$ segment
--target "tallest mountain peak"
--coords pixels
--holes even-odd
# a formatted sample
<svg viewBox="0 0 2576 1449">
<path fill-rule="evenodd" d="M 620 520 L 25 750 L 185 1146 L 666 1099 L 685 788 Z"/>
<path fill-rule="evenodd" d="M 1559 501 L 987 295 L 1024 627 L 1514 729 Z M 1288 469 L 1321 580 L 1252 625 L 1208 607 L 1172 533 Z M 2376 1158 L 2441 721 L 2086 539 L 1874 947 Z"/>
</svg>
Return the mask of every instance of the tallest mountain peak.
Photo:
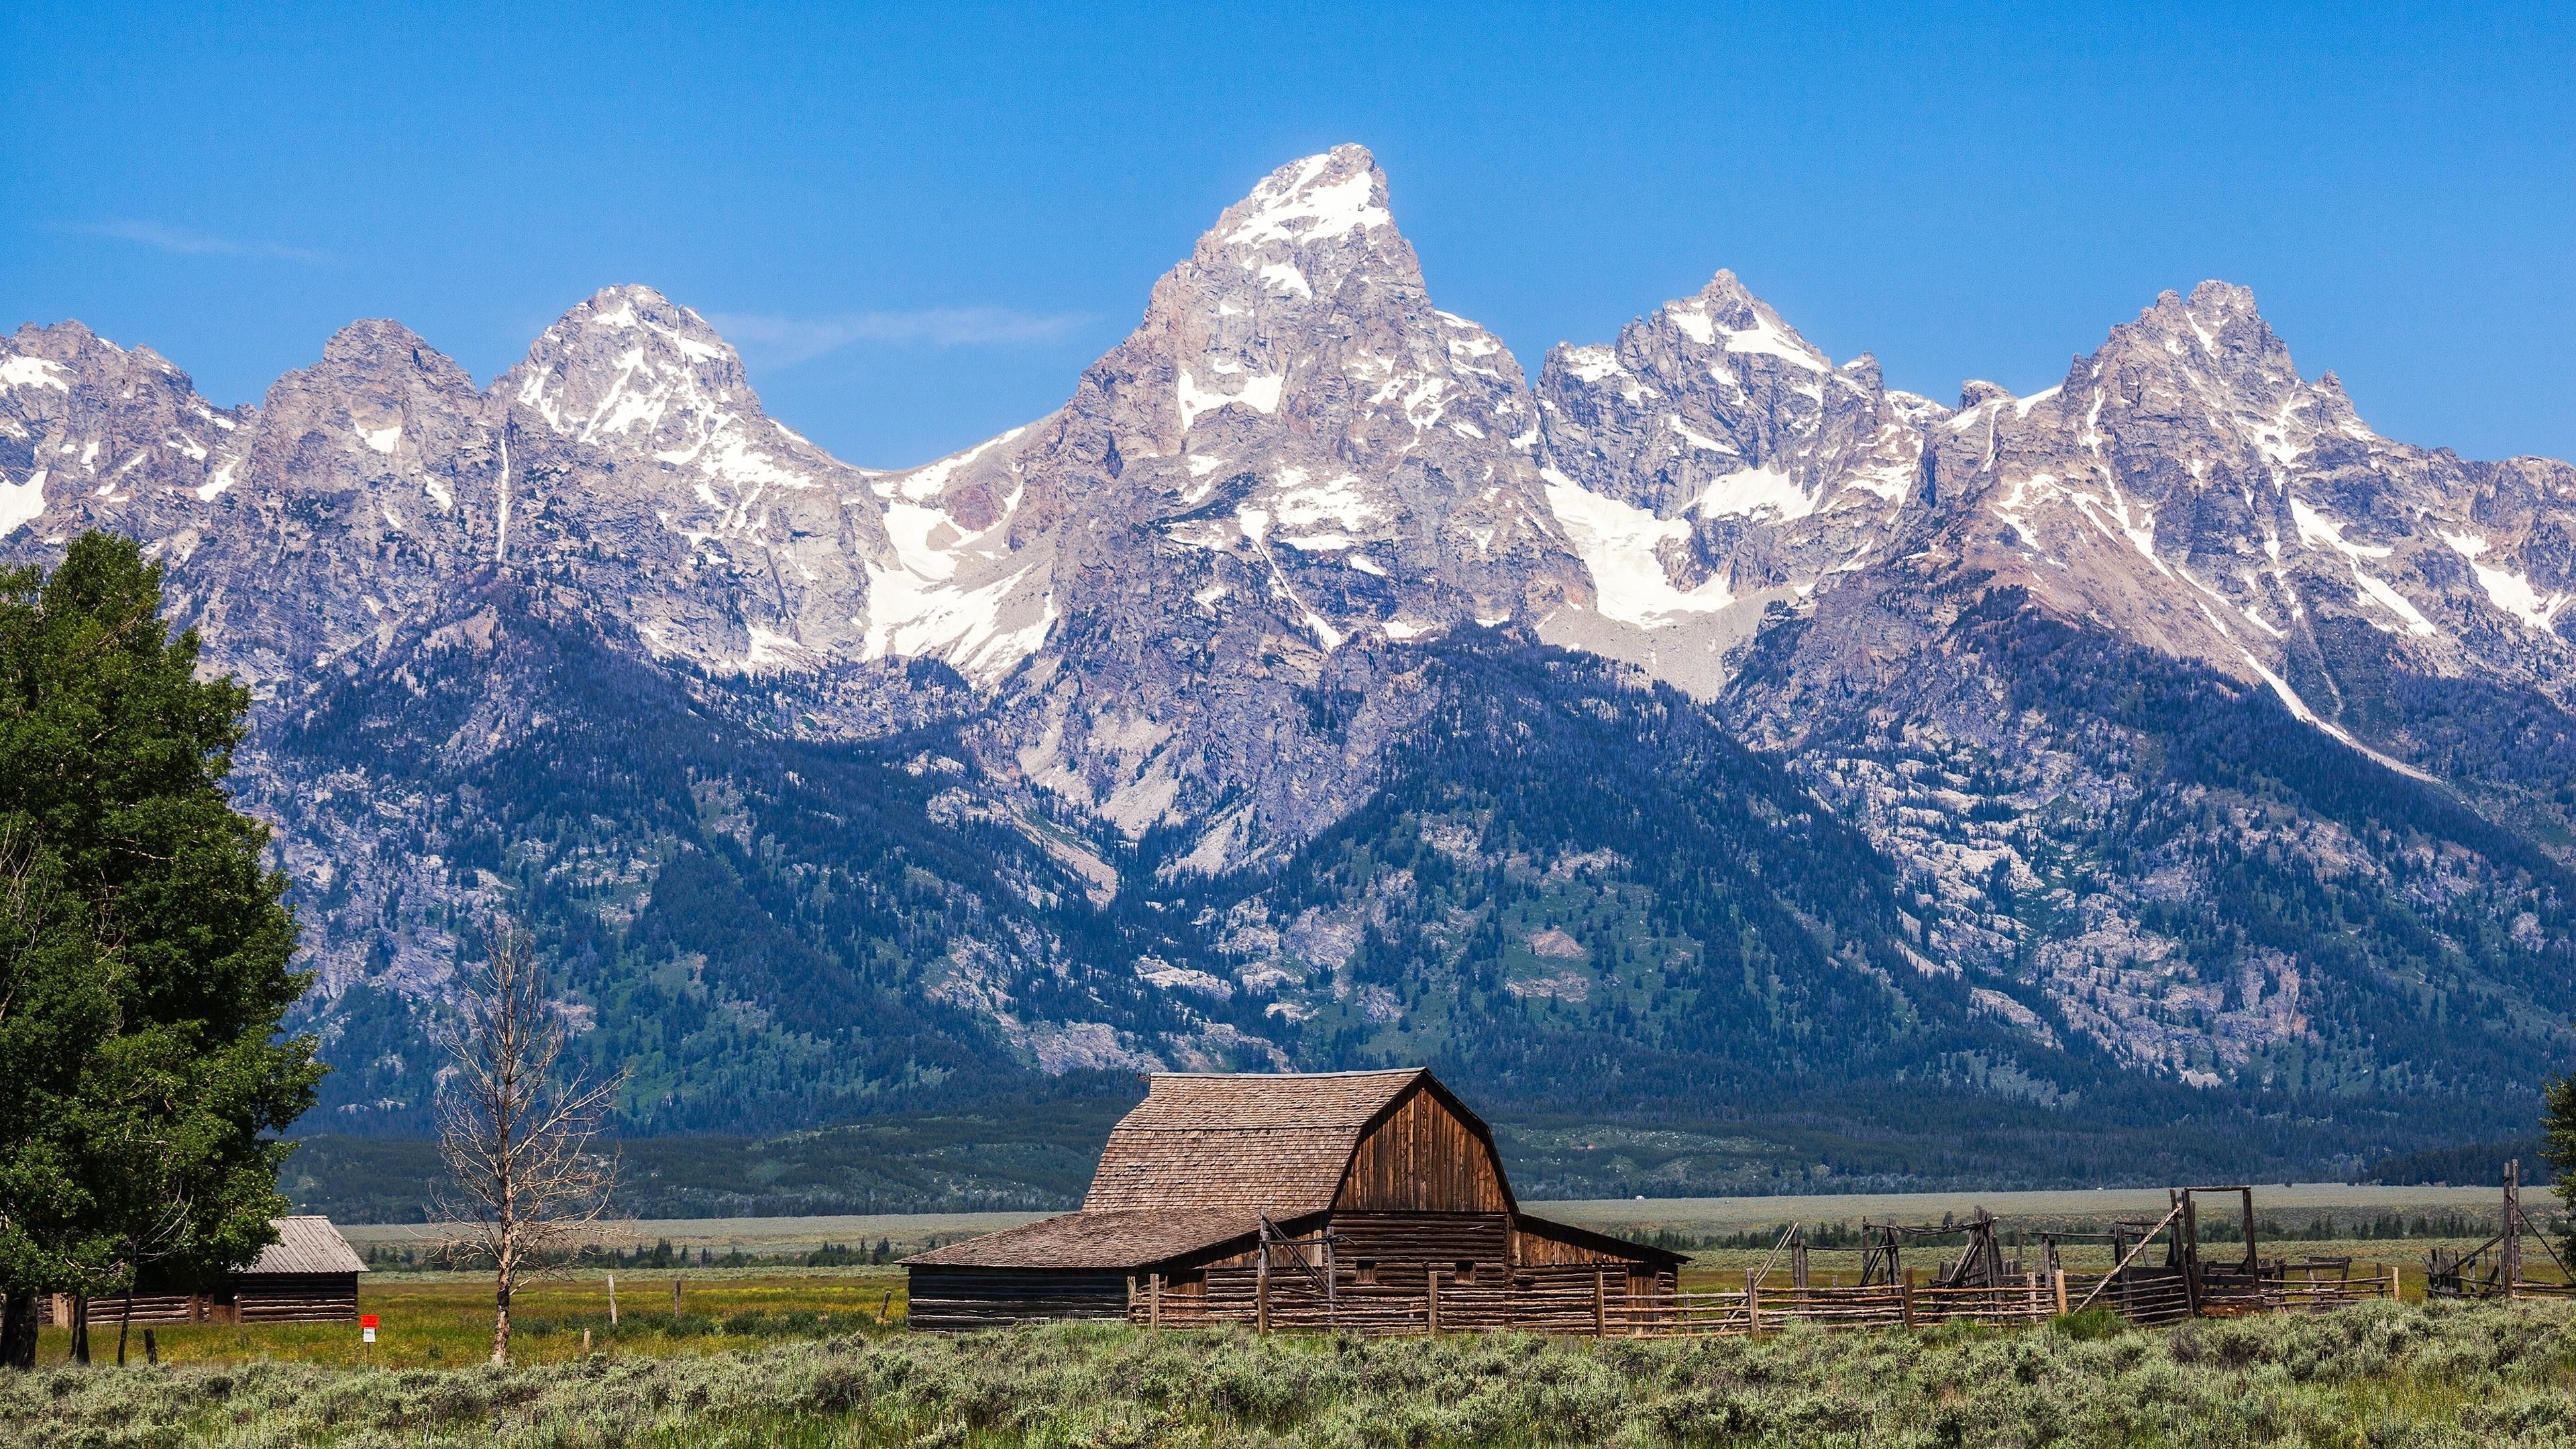
<svg viewBox="0 0 2576 1449">
<path fill-rule="evenodd" d="M 1353 143 L 1281 166 L 1222 215 L 1202 246 L 1239 260 L 1243 254 L 1287 248 L 1301 250 L 1336 242 L 1377 246 L 1376 232 L 1394 235 L 1386 179 L 1369 150 Z"/>
</svg>

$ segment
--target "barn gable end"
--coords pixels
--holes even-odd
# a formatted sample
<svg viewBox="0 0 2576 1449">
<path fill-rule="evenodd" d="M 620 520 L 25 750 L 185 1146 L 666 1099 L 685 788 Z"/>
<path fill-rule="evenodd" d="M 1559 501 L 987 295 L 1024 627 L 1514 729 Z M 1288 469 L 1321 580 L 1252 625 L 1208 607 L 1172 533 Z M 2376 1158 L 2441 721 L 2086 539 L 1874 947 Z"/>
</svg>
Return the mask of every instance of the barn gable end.
<svg viewBox="0 0 2576 1449">
<path fill-rule="evenodd" d="M 1339 1212 L 1421 1212 L 1508 1214 L 1514 1202 L 1487 1127 L 1424 1072 L 1362 1132 L 1340 1181 L 1333 1205 Z"/>
</svg>

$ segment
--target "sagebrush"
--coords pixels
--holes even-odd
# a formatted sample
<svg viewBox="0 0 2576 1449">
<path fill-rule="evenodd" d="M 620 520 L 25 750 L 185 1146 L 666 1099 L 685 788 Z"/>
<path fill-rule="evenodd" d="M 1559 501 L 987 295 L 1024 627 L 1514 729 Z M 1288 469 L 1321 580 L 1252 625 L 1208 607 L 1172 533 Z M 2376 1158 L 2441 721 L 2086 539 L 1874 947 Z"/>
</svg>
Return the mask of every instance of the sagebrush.
<svg viewBox="0 0 2576 1449">
<path fill-rule="evenodd" d="M 1072 1324 L 953 1339 L 913 1335 L 847 1337 L 688 1360 L 609 1356 L 534 1368 L 374 1371 L 269 1363 L 219 1369 L 61 1370 L 0 1380 L 0 1439 L 34 1449 L 127 1445 L 590 1446 L 1156 1445 L 1415 1446 L 1620 1444 L 1935 1445 L 2558 1445 L 2576 1442 L 2576 1317 L 2564 1304 L 2474 1307 L 2370 1305 L 2327 1317 L 2220 1321 L 2089 1338 L 2048 1329 L 1828 1335 L 1802 1328 L 1755 1340 L 1599 1341 L 1484 1335 L 1425 1340 L 1164 1333 Z"/>
</svg>

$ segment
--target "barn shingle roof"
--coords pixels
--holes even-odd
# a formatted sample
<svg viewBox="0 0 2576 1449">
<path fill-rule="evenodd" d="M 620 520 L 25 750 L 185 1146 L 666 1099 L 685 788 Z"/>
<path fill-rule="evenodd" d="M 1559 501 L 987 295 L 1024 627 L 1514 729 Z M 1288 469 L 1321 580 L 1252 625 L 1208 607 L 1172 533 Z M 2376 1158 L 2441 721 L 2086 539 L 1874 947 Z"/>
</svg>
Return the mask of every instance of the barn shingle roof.
<svg viewBox="0 0 2576 1449">
<path fill-rule="evenodd" d="M 978 1237 L 904 1259 L 906 1267 L 938 1267 L 1132 1270 L 1256 1233 L 1259 1217 L 1250 1213 L 1215 1213 L 1191 1209 L 1078 1211 Z"/>
<path fill-rule="evenodd" d="M 290 1274 L 337 1274 L 369 1271 L 326 1216 L 296 1216 L 271 1220 L 280 1233 L 280 1241 L 263 1248 L 253 1262 L 240 1272 L 246 1275 Z"/>
<path fill-rule="evenodd" d="M 1330 1209 L 1364 1127 L 1429 1073 L 1416 1069 L 1308 1074 L 1153 1074 L 1147 1097 L 1112 1131 L 1084 1205 L 1085 1212 L 1179 1209 L 1281 1218 Z"/>
</svg>

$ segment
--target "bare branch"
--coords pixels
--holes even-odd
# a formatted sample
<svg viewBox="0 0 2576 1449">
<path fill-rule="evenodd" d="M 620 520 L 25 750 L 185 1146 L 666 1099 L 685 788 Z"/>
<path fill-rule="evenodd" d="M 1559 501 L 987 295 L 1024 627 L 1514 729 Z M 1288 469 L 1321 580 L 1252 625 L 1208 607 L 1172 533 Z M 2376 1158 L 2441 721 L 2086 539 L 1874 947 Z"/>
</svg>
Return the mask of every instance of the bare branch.
<svg viewBox="0 0 2576 1449">
<path fill-rule="evenodd" d="M 532 939 L 505 925 L 487 937 L 486 963 L 468 980 L 454 1021 L 435 1030 L 453 1068 L 438 1100 L 440 1152 L 452 1185 L 433 1216 L 448 1229 L 449 1252 L 490 1260 L 497 1278 L 493 1362 L 507 1362 L 510 1297 L 516 1278 L 542 1264 L 545 1253 L 604 1216 L 617 1162 L 590 1150 L 627 1078 L 625 1073 L 597 1083 L 558 1070 L 570 1035 L 546 990 Z"/>
</svg>

